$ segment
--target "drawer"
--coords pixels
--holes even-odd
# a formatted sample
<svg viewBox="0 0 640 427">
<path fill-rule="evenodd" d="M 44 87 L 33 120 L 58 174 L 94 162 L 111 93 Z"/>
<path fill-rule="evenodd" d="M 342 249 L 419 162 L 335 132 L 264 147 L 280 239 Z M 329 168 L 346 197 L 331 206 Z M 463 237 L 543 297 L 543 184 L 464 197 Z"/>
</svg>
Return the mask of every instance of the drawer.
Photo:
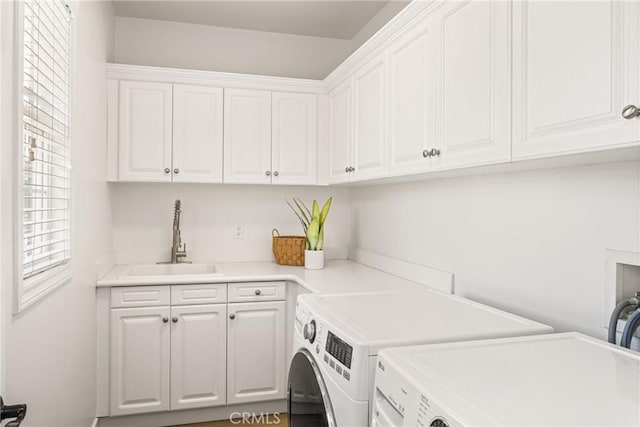
<svg viewBox="0 0 640 427">
<path fill-rule="evenodd" d="M 220 283 L 218 284 L 177 285 L 171 286 L 171 305 L 213 304 L 218 303 L 226 303 L 227 299 L 227 283 Z"/>
<path fill-rule="evenodd" d="M 139 286 L 137 287 L 120 287 L 111 289 L 111 302 L 110 306 L 113 308 L 122 307 L 139 307 L 156 306 L 169 305 L 170 301 L 170 291 L 169 286 Z"/>
<path fill-rule="evenodd" d="M 243 302 L 264 301 L 285 300 L 286 286 L 285 282 L 248 282 L 244 283 L 228 283 L 228 302 Z"/>
</svg>

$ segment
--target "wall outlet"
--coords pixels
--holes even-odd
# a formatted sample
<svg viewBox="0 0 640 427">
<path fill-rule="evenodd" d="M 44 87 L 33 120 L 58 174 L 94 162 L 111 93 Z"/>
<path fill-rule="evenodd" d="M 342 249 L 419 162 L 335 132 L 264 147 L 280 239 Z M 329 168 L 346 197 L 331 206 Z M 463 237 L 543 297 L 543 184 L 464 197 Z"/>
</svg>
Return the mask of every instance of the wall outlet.
<svg viewBox="0 0 640 427">
<path fill-rule="evenodd" d="M 242 224 L 238 224 L 234 226 L 234 238 L 237 239 L 243 239 L 244 237 L 244 225 Z"/>
</svg>

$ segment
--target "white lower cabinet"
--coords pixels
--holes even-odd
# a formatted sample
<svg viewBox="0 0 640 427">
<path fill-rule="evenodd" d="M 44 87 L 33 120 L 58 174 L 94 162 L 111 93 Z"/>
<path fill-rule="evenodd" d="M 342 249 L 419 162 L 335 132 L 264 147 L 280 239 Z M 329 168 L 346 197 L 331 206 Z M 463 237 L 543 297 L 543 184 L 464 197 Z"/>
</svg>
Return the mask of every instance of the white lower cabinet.
<svg viewBox="0 0 640 427">
<path fill-rule="evenodd" d="M 111 356 L 110 379 L 111 384 L 110 403 L 110 415 L 120 415 L 161 411 L 169 409 L 170 328 L 168 322 L 170 311 L 168 306 L 155 307 L 123 308 L 111 309 Z"/>
<path fill-rule="evenodd" d="M 274 302 L 234 303 L 228 305 L 228 328 L 227 371 L 228 389 L 227 400 L 229 404 L 278 399 L 283 399 L 285 395 L 285 301 L 276 301 Z"/>
<path fill-rule="evenodd" d="M 171 409 L 183 409 L 222 405 L 226 403 L 226 335 L 227 330 L 226 321 L 227 304 L 213 304 L 211 305 L 200 305 L 171 307 Z"/>
<path fill-rule="evenodd" d="M 284 399 L 286 374 L 286 308 L 284 282 L 230 283 L 227 300 L 227 284 L 123 287 L 110 290 L 109 305 L 109 415 L 114 416 L 218 406 L 238 403 Z"/>
</svg>

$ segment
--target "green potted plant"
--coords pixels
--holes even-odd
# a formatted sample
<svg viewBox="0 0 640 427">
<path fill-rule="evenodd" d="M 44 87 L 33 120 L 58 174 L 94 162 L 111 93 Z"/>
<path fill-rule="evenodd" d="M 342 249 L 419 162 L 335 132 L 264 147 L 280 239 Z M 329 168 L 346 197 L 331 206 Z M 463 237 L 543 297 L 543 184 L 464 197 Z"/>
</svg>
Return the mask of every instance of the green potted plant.
<svg viewBox="0 0 640 427">
<path fill-rule="evenodd" d="M 311 211 L 300 199 L 293 198 L 293 204 L 287 200 L 287 203 L 301 222 L 306 238 L 305 263 L 305 268 L 310 269 L 320 269 L 324 268 L 324 225 L 333 199 L 330 197 L 320 210 L 317 200 L 313 200 Z"/>
</svg>

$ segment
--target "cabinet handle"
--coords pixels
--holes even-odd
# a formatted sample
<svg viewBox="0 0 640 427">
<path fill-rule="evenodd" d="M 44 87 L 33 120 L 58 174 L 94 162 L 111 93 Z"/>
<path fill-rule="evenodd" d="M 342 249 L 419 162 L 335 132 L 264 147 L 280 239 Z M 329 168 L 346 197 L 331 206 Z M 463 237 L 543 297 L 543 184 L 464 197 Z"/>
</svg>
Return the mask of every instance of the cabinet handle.
<svg viewBox="0 0 640 427">
<path fill-rule="evenodd" d="M 440 150 L 435 148 L 432 148 L 429 153 L 430 156 L 439 156 L 440 154 Z"/>
<path fill-rule="evenodd" d="M 178 318 L 176 317 L 172 317 L 172 321 L 173 323 L 177 323 L 178 322 Z"/>
<path fill-rule="evenodd" d="M 171 172 L 170 168 L 165 168 L 164 171 L 165 174 L 169 174 Z"/>
<path fill-rule="evenodd" d="M 165 317 L 162 318 L 163 323 L 168 323 L 169 319 L 169 318 L 165 316 Z"/>
<path fill-rule="evenodd" d="M 256 289 L 254 293 L 258 296 L 261 295 L 261 291 L 260 289 Z"/>
<path fill-rule="evenodd" d="M 350 169 L 351 172 L 355 172 L 355 167 L 351 166 Z"/>
<path fill-rule="evenodd" d="M 271 171 L 266 171 L 265 174 L 267 176 L 271 176 Z"/>
<path fill-rule="evenodd" d="M 230 314 L 229 317 L 231 320 L 235 319 L 235 314 Z"/>
<path fill-rule="evenodd" d="M 640 117 L 640 108 L 634 105 L 628 105 L 623 108 L 622 113 L 622 117 L 629 120 L 633 119 L 637 117 Z"/>
<path fill-rule="evenodd" d="M 345 167 L 345 173 L 351 172 L 350 171 L 350 167 L 346 166 L 348 167 Z"/>
<path fill-rule="evenodd" d="M 277 177 L 279 176 L 279 172 L 278 171 L 274 171 L 273 174 L 276 178 Z"/>
<path fill-rule="evenodd" d="M 173 174 L 179 174 L 180 171 L 179 168 L 175 168 L 173 172 L 175 173 Z"/>
<path fill-rule="evenodd" d="M 430 156 L 431 155 L 429 151 L 430 150 L 424 149 L 426 150 L 423 150 L 422 154 L 424 158 L 426 158 Z"/>
</svg>

